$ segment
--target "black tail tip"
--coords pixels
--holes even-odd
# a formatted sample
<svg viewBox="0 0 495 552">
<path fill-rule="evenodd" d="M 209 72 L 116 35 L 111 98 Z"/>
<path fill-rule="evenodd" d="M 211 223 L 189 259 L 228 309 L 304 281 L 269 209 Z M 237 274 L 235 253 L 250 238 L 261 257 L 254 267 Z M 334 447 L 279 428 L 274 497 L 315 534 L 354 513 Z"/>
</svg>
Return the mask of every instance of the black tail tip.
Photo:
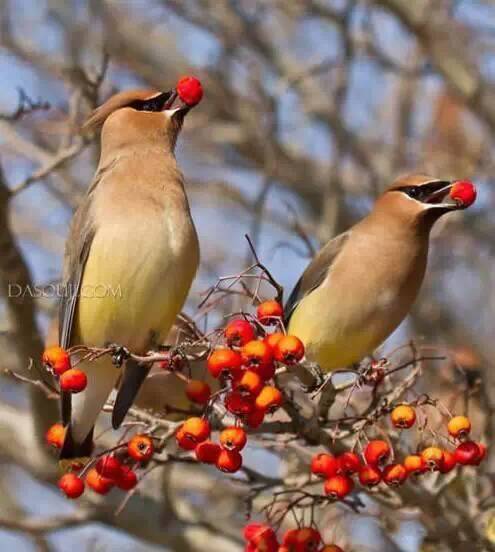
<svg viewBox="0 0 495 552">
<path fill-rule="evenodd" d="M 74 440 L 70 425 L 68 425 L 66 429 L 66 433 L 63 445 L 59 456 L 60 460 L 66 460 L 84 458 L 90 457 L 94 448 L 93 438 L 94 428 L 92 428 L 82 443 L 78 443 Z"/>
</svg>

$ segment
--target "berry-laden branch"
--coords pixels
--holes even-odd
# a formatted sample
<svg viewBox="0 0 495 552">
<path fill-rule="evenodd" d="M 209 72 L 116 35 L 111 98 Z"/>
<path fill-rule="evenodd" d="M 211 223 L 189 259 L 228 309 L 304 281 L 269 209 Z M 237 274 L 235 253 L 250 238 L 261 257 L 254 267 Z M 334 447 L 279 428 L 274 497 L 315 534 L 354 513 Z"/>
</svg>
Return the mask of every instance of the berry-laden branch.
<svg viewBox="0 0 495 552">
<path fill-rule="evenodd" d="M 246 517 L 264 516 L 264 523 L 250 523 L 245 527 L 246 550 L 253 552 L 306 550 L 343 551 L 317 528 L 331 508 L 357 513 L 367 508 L 359 493 L 366 493 L 381 504 L 401 504 L 400 492 L 410 486 L 422 488 L 430 494 L 444 492 L 453 474 L 476 468 L 484 459 L 487 447 L 471 437 L 471 422 L 465 415 L 456 415 L 428 393 L 418 393 L 415 389 L 429 363 L 445 361 L 445 355 L 430 352 L 411 343 L 381 360 L 363 361 L 359 367 L 337 371 L 324 378 L 323 386 L 331 386 L 331 416 L 317 414 L 320 389 L 314 391 L 303 386 L 296 375 L 307 366 L 322 372 L 306 358 L 304 345 L 297 336 L 287 334 L 283 322 L 283 308 L 276 298 L 259 298 L 259 283 L 252 293 L 242 280 L 249 276 L 269 282 L 281 297 L 281 289 L 253 250 L 256 263 L 229 281 L 228 288 L 245 295 L 247 308 L 227 317 L 226 325 L 202 333 L 191 319 L 181 320 L 186 330 L 174 345 L 138 355 L 118 344 L 101 347 L 76 346 L 66 351 L 56 346 L 44 351 L 42 366 L 56 377 L 58 388 L 69 393 L 83 393 L 88 381 L 80 366 L 106 355 L 119 367 L 128 357 L 153 366 L 151 378 L 162 372 L 178 379 L 190 407 L 152 412 L 133 407 L 114 445 L 99 448 L 84 466 L 73 465 L 58 484 L 67 497 L 75 499 L 89 489 L 104 496 L 114 487 L 126 493 L 117 512 L 122 512 L 141 480 L 166 463 L 189 463 L 210 465 L 231 476 L 232 488 L 245 495 Z M 281 462 L 293 455 L 304 468 L 294 479 L 268 475 L 254 465 L 244 465 L 244 452 L 248 444 L 275 454 Z M 45 440 L 57 450 L 63 444 L 65 429 L 60 423 L 48 429 Z M 208 310 L 226 296 L 222 278 L 207 292 Z M 109 400 L 103 411 L 110 412 L 114 404 Z M 50 396 L 58 394 L 58 389 L 45 389 Z M 339 383 L 337 377 L 346 374 L 348 378 Z M 206 376 L 197 377 L 202 365 Z M 444 484 L 431 483 L 445 477 Z"/>
</svg>

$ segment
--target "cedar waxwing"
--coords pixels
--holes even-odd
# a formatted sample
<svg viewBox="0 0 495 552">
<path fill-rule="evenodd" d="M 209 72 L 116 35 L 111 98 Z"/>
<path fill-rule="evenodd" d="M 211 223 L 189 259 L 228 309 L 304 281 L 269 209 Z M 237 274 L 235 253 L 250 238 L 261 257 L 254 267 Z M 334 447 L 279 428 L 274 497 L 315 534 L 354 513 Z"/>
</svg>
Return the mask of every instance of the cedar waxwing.
<svg viewBox="0 0 495 552">
<path fill-rule="evenodd" d="M 318 253 L 306 269 L 292 292 L 285 309 L 288 332 L 299 337 L 304 343 L 308 360 L 315 362 L 325 371 L 346 367 L 368 356 L 396 329 L 409 312 L 421 286 L 426 269 L 430 231 L 436 220 L 444 214 L 465 207 L 448 197 L 453 183 L 421 175 L 411 175 L 399 179 L 378 198 L 371 213 L 347 231 L 328 242 Z"/>
<path fill-rule="evenodd" d="M 102 125 L 100 161 L 93 181 L 84 200 L 73 217 L 65 250 L 63 280 L 65 288 L 59 315 L 59 344 L 65 348 L 78 345 L 102 347 L 112 344 L 123 346 L 133 353 L 144 354 L 164 340 L 185 301 L 199 264 L 199 245 L 184 188 L 183 177 L 176 163 L 174 147 L 185 116 L 193 104 L 175 90 L 167 92 L 136 90 L 116 94 L 94 112 L 84 125 L 83 130 L 95 129 Z M 81 393 L 72 395 L 62 392 L 62 418 L 67 431 L 60 458 L 89 457 L 93 446 L 93 430 L 96 419 L 120 375 L 121 379 L 112 414 L 112 426 L 118 429 L 151 367 L 128 358 L 120 371 L 108 355 L 90 362 L 86 361 L 77 365 L 87 373 L 88 387 Z"/>
</svg>

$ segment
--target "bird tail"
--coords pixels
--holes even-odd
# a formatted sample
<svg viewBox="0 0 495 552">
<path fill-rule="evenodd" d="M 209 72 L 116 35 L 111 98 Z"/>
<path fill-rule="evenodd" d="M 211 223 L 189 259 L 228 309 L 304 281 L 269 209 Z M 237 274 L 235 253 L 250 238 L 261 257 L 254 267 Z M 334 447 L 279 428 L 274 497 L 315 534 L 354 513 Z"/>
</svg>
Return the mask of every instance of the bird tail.
<svg viewBox="0 0 495 552">
<path fill-rule="evenodd" d="M 81 442 L 77 442 L 74 438 L 73 432 L 70 424 L 66 429 L 66 433 L 63 445 L 61 450 L 59 460 L 60 458 L 61 463 L 65 460 L 70 460 L 70 463 L 80 463 L 85 464 L 92 453 L 94 446 L 93 439 L 94 427 L 92 427 L 85 439 Z"/>
</svg>

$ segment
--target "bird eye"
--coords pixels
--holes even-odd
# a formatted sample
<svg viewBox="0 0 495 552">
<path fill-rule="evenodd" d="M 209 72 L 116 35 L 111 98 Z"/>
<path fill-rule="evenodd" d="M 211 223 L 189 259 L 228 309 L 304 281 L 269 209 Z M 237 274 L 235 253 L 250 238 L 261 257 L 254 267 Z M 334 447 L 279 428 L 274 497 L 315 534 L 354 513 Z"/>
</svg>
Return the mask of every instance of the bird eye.
<svg viewBox="0 0 495 552">
<path fill-rule="evenodd" d="M 421 189 L 418 187 L 412 186 L 414 187 L 409 187 L 406 191 L 407 195 L 412 198 L 415 199 L 419 198 L 421 195 Z"/>
</svg>

